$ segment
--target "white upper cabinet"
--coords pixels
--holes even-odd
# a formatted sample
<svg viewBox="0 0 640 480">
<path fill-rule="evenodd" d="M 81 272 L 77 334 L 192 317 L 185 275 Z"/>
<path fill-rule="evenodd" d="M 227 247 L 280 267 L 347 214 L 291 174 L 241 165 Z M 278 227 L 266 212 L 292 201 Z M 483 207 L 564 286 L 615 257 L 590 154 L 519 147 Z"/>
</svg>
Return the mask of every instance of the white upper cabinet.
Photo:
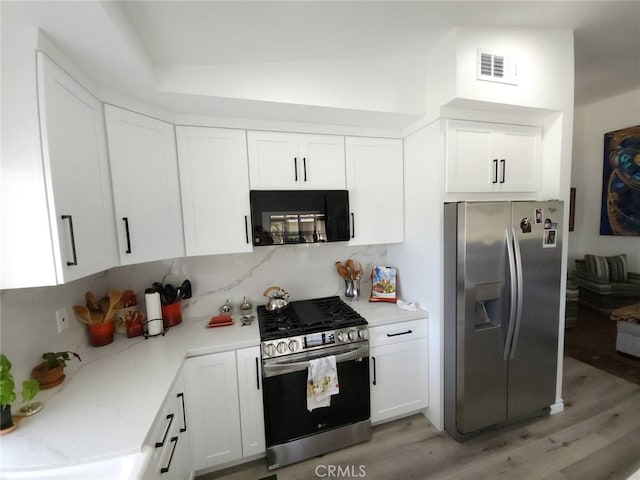
<svg viewBox="0 0 640 480">
<path fill-rule="evenodd" d="M 401 139 L 392 139 L 357 137 L 347 137 L 345 141 L 346 149 L 346 157 L 347 187 L 349 191 L 349 203 L 351 214 L 351 236 L 350 245 L 382 244 L 404 242 L 403 148 Z"/>
<path fill-rule="evenodd" d="M 174 128 L 171 124 L 106 104 L 105 112 L 116 218 L 120 264 L 130 264 L 185 256 L 179 179 Z"/>
<path fill-rule="evenodd" d="M 345 189 L 345 164 L 344 137 L 340 136 L 257 131 L 247 131 L 250 180 L 251 190 L 290 190 L 307 189 L 311 190 L 336 189 Z"/>
<path fill-rule="evenodd" d="M 68 282 L 118 265 L 113 212 L 102 103 L 92 95 L 42 53 L 37 53 L 38 79 L 38 100 L 40 117 L 46 189 L 52 236 L 52 249 L 57 284 Z"/>
<path fill-rule="evenodd" d="M 535 192 L 540 189 L 541 141 L 541 129 L 538 127 L 452 120 L 447 121 L 446 141 L 446 192 Z"/>
<path fill-rule="evenodd" d="M 249 180 L 245 131 L 241 130 L 199 127 L 189 127 L 177 126 L 176 129 L 186 251 L 188 256 L 201 255 L 252 252 L 252 246 L 249 235 L 250 225 Z"/>
</svg>

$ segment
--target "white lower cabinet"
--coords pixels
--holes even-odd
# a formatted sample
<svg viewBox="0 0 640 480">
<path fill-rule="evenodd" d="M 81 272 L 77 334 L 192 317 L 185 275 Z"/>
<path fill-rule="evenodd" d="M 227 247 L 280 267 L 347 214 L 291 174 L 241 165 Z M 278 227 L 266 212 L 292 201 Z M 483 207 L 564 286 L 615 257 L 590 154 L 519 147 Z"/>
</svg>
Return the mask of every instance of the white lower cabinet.
<svg viewBox="0 0 640 480">
<path fill-rule="evenodd" d="M 266 449 L 262 389 L 261 365 L 260 346 L 236 350 L 237 359 L 238 385 L 240 400 L 240 410 L 243 457 L 264 453 Z"/>
<path fill-rule="evenodd" d="M 428 406 L 428 340 L 426 334 L 426 318 L 370 328 L 370 341 L 371 419 L 372 423 L 379 423 L 420 411 Z"/>
<path fill-rule="evenodd" d="M 182 480 L 191 478 L 193 470 L 191 463 L 190 452 L 189 424 L 187 418 L 185 383 L 183 374 L 179 373 L 151 430 L 147 443 L 153 450 L 152 457 L 145 471 L 144 479 L 171 479 Z"/>
<path fill-rule="evenodd" d="M 189 358 L 186 363 L 187 405 L 193 467 L 195 471 L 207 469 L 264 452 L 264 421 L 262 411 L 262 401 L 260 359 L 260 350 L 257 346 L 244 349 Z"/>
</svg>

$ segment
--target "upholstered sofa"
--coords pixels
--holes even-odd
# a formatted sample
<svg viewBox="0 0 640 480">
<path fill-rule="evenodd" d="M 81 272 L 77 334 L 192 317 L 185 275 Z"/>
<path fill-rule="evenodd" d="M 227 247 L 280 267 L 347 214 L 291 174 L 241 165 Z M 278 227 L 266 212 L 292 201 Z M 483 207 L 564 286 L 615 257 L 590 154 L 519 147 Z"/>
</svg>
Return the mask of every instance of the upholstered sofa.
<svg viewBox="0 0 640 480">
<path fill-rule="evenodd" d="M 580 304 L 605 310 L 611 310 L 622 306 L 640 302 L 640 273 L 628 272 L 626 254 L 606 257 L 587 254 L 584 258 L 575 260 L 576 269 L 573 275 L 573 279 L 578 286 Z"/>
</svg>

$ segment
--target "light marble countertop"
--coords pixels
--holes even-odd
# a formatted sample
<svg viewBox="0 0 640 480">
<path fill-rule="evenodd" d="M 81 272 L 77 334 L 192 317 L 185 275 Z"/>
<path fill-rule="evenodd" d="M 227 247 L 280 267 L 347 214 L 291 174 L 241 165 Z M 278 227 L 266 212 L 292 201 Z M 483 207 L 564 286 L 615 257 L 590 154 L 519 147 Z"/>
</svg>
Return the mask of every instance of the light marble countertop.
<svg viewBox="0 0 640 480">
<path fill-rule="evenodd" d="M 0 438 L 0 465 L 3 472 L 17 472 L 44 470 L 102 461 L 141 453 L 153 422 L 185 358 L 255 346 L 260 344 L 257 319 L 249 326 L 240 326 L 239 315 L 234 315 L 235 324 L 227 327 L 206 328 L 209 317 L 186 319 L 162 336 L 146 339 L 139 337 L 130 339 L 117 334 L 113 343 L 100 348 L 100 357 L 82 366 L 75 375 L 53 389 L 42 392 L 36 400 L 44 399 L 45 407 L 39 414 L 21 420 L 17 430 Z M 362 300 L 348 303 L 366 319 L 371 327 L 427 317 L 427 311 L 406 311 L 390 303 L 372 303 Z"/>
</svg>

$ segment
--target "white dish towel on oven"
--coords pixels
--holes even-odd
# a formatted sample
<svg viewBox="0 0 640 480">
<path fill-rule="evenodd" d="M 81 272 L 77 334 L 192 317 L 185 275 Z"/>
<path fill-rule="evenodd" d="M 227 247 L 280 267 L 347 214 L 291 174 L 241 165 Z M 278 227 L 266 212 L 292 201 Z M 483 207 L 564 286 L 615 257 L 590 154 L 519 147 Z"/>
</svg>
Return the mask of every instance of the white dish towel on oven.
<svg viewBox="0 0 640 480">
<path fill-rule="evenodd" d="M 309 361 L 307 387 L 307 407 L 309 412 L 317 408 L 330 406 L 331 396 L 339 393 L 339 386 L 337 374 L 336 360 L 334 355 L 314 359 Z"/>
</svg>

